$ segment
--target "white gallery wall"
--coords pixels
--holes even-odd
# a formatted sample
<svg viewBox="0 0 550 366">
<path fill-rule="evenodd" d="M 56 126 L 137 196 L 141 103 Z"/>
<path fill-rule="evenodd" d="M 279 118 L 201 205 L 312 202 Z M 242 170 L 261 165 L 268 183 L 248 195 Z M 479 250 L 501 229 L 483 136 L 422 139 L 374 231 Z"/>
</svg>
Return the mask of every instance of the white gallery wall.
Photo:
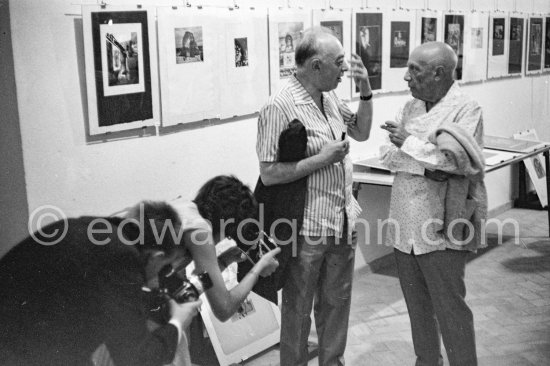
<svg viewBox="0 0 550 366">
<path fill-rule="evenodd" d="M 9 7 L 15 76 L 18 112 L 28 213 L 44 205 L 53 205 L 60 208 L 68 217 L 83 215 L 108 215 L 144 199 L 170 199 L 180 196 L 192 198 L 202 183 L 217 174 L 234 174 L 254 188 L 258 174 L 258 164 L 255 151 L 256 131 L 256 115 L 250 115 L 231 120 L 205 122 L 158 136 L 131 137 L 105 141 L 87 141 L 86 132 L 87 109 L 81 10 L 79 0 L 10 0 Z M 507 136 L 526 128 L 535 128 L 541 139 L 550 141 L 550 73 L 535 76 L 507 78 L 464 85 L 464 90 L 473 96 L 484 107 L 485 129 L 487 134 Z M 352 144 L 352 156 L 359 157 L 376 154 L 384 132 L 377 127 L 386 120 L 392 119 L 396 110 L 408 97 L 407 93 L 377 95 L 374 99 L 374 123 L 370 141 Z M 490 210 L 507 205 L 514 198 L 516 183 L 512 167 L 489 174 L 487 178 Z M 431 9 L 447 10 L 451 1 L 418 0 L 388 1 L 332 0 L 331 6 L 378 6 L 389 11 L 394 7 L 421 9 L 428 3 Z M 550 2 L 546 0 L 523 1 L 499 0 L 500 10 L 550 13 Z M 150 0 L 130 1 L 112 0 L 108 4 L 181 5 L 183 1 Z M 1 235 L 0 255 L 19 240 L 24 233 Z M 495 1 L 478 1 L 459 2 L 468 12 L 472 3 L 479 10 L 494 10 Z M 322 8 L 329 2 L 321 1 L 289 1 L 291 5 Z M 236 1 L 242 6 L 252 3 L 257 7 L 277 4 L 288 5 L 287 1 L 267 1 Z M 234 1 L 191 1 L 192 4 L 226 4 Z M 5 212 L 0 220 L 0 227 L 4 227 L 11 212 Z M 27 221 L 19 212 L 19 223 Z M 9 187 L 1 186 L 3 195 Z M 4 144 L 1 152 L 7 158 Z M 0 12 L 8 8 L 2 5 Z"/>
</svg>

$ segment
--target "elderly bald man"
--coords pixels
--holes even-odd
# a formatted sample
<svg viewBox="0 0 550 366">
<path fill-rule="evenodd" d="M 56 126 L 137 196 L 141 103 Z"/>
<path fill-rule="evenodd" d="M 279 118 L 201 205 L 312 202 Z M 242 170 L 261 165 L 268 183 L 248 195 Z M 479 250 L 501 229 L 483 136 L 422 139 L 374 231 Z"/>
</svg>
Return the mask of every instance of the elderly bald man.
<svg viewBox="0 0 550 366">
<path fill-rule="evenodd" d="M 480 242 L 453 237 L 453 233 L 447 230 L 446 218 L 453 208 L 446 205 L 446 197 L 452 190 L 450 180 L 462 178 L 457 160 L 447 153 L 443 152 L 438 144 L 440 131 L 453 130 L 453 136 L 468 142 L 472 151 L 480 152 L 482 147 L 483 126 L 482 109 L 477 103 L 462 92 L 453 77 L 457 63 L 457 56 L 449 46 L 440 42 L 428 42 L 414 49 L 409 58 L 404 79 L 408 84 L 413 97 L 398 111 L 395 121 L 388 121 L 381 127 L 389 132 L 389 140 L 381 149 L 381 160 L 396 173 L 391 195 L 390 212 L 391 223 L 387 228 L 387 240 L 394 248 L 400 282 L 410 317 L 414 347 L 417 358 L 416 365 L 443 365 L 440 349 L 440 333 L 443 339 L 450 364 L 464 366 L 477 364 L 473 319 L 472 313 L 465 301 L 465 264 L 470 253 L 479 247 Z M 486 208 L 486 196 L 479 199 L 467 201 L 470 197 L 463 197 L 455 202 L 470 205 L 468 209 Z"/>
<path fill-rule="evenodd" d="M 366 69 L 356 54 L 347 62 L 342 45 L 327 27 L 307 30 L 296 48 L 295 55 L 297 71 L 280 90 L 272 95 L 259 114 L 257 148 L 262 182 L 267 186 L 288 183 L 307 177 L 306 195 L 302 227 L 292 237 L 296 255 L 290 259 L 286 268 L 282 299 L 281 366 L 307 365 L 308 359 L 307 343 L 311 325 L 310 315 L 313 306 L 319 342 L 319 365 L 344 365 L 343 356 L 346 344 L 355 248 L 354 223 L 361 209 L 352 194 L 352 164 L 349 154 L 349 137 L 362 142 L 369 137 L 372 118 L 372 93 Z M 278 141 L 281 134 L 294 119 L 301 121 L 307 132 L 306 158 L 297 162 L 278 162 Z M 361 92 L 362 97 L 356 115 L 336 96 L 334 90 L 349 69 Z M 297 203 L 288 201 L 288 207 Z"/>
</svg>

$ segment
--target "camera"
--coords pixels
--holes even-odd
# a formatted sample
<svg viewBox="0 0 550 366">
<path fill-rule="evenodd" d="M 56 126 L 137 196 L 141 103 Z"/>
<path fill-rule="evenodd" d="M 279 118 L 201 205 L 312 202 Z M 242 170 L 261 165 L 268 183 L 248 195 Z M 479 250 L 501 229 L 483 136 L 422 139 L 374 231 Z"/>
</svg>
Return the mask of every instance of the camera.
<svg viewBox="0 0 550 366">
<path fill-rule="evenodd" d="M 170 318 L 170 312 L 167 300 L 172 299 L 179 304 L 192 301 L 196 301 L 203 292 L 211 288 L 213 284 L 207 272 L 203 272 L 197 275 L 186 276 L 179 273 L 178 269 L 173 268 L 171 264 L 166 264 L 158 273 L 159 288 L 147 295 L 146 300 L 148 304 L 151 319 L 158 323 L 162 324 L 168 322 Z"/>
<path fill-rule="evenodd" d="M 166 264 L 158 273 L 159 287 L 160 292 L 180 304 L 191 301 L 196 301 L 203 292 L 209 289 L 213 286 L 211 279 L 207 272 L 203 272 L 197 275 L 185 276 L 181 276 L 170 264 Z"/>
</svg>

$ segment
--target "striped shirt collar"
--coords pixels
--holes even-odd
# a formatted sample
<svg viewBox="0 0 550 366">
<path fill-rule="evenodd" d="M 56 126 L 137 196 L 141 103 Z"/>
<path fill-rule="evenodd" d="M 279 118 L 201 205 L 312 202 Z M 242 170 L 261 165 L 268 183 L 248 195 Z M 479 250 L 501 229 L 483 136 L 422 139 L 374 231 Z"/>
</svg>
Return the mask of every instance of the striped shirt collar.
<svg viewBox="0 0 550 366">
<path fill-rule="evenodd" d="M 297 78 L 295 73 L 289 81 L 290 90 L 293 96 L 294 101 L 296 105 L 307 104 L 311 104 L 315 102 L 309 93 L 300 82 Z"/>
</svg>

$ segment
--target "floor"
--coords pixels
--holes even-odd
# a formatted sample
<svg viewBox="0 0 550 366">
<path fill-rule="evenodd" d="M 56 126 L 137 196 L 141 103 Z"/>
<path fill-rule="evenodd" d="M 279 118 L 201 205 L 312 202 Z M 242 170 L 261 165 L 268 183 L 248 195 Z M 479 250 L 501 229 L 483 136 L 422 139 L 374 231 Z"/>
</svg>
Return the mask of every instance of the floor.
<svg viewBox="0 0 550 366">
<path fill-rule="evenodd" d="M 497 217 L 505 228 L 499 236 L 496 224 L 488 224 L 487 229 L 487 240 L 489 247 L 471 258 L 466 268 L 467 300 L 474 312 L 479 366 L 532 365 L 550 365 L 550 240 L 548 236 L 548 220 L 546 211 L 512 209 Z M 347 365 L 356 366 L 379 365 L 392 366 L 414 365 L 414 354 L 407 311 L 402 296 L 393 262 L 388 260 L 389 265 L 373 273 L 358 273 L 355 278 L 347 349 L 345 355 Z M 248 366 L 259 366 L 278 365 L 278 351 L 273 349 L 244 364 Z M 515 234 L 514 223 L 517 223 L 519 233 Z M 318 365 L 315 357 L 309 365 Z M 313 329 L 311 339 L 315 341 L 315 333 Z"/>
</svg>

